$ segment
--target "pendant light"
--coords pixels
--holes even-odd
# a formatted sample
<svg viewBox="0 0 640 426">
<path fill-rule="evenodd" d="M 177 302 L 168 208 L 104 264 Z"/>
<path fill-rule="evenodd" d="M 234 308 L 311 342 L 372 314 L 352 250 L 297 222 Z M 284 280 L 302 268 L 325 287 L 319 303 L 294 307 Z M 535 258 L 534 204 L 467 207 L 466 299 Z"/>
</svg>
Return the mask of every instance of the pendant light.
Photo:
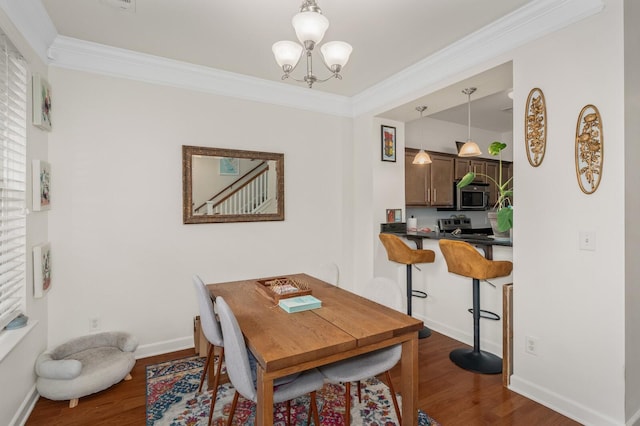
<svg viewBox="0 0 640 426">
<path fill-rule="evenodd" d="M 470 87 L 461 91 L 468 96 L 468 138 L 465 144 L 461 148 L 458 154 L 459 157 L 469 157 L 478 156 L 482 154 L 482 153 L 478 145 L 471 138 L 471 94 L 476 91 L 476 87 Z"/>
<path fill-rule="evenodd" d="M 414 158 L 412 164 L 418 164 L 423 165 L 433 163 L 428 153 L 424 149 L 420 149 L 418 153 Z M 415 109 L 420 112 L 420 119 L 424 118 L 423 117 L 423 113 L 427 108 L 427 106 L 419 106 Z M 423 145 L 422 126 L 420 129 L 420 144 L 422 148 Z"/>
</svg>

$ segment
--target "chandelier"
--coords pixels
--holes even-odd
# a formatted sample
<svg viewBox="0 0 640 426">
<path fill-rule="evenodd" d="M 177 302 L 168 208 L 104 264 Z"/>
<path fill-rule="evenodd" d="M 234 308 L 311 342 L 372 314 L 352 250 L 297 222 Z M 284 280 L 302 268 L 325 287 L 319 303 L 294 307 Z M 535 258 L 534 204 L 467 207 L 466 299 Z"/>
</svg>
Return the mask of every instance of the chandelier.
<svg viewBox="0 0 640 426">
<path fill-rule="evenodd" d="M 461 148 L 457 156 L 464 157 L 480 156 L 482 153 L 480 149 L 476 142 L 471 139 L 471 96 L 476 90 L 475 86 L 462 90 L 462 93 L 468 95 L 468 138 L 465 144 Z"/>
<path fill-rule="evenodd" d="M 313 50 L 320 42 L 329 26 L 329 22 L 320 9 L 315 0 L 304 0 L 298 13 L 292 19 L 292 24 L 295 30 L 297 37 L 301 44 L 291 41 L 280 41 L 273 44 L 272 49 L 276 61 L 284 73 L 282 80 L 289 78 L 299 82 L 305 82 L 310 89 L 315 82 L 325 82 L 332 78 L 342 79 L 340 72 L 347 62 L 352 51 L 352 46 L 345 42 L 339 41 L 334 41 L 323 44 L 320 49 L 325 65 L 332 73 L 328 78 L 320 79 L 313 73 L 312 54 Z M 305 52 L 306 58 L 306 74 L 302 79 L 294 78 L 291 74 Z"/>
</svg>

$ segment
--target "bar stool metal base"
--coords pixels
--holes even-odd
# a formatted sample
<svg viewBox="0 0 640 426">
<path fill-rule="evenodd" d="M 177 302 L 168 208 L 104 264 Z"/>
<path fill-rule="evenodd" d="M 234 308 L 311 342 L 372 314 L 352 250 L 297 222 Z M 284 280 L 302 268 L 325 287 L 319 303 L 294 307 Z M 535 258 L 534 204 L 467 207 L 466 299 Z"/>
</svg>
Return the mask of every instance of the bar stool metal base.
<svg viewBox="0 0 640 426">
<path fill-rule="evenodd" d="M 418 338 L 421 339 L 425 338 L 430 337 L 432 333 L 430 329 L 426 326 L 422 328 L 424 329 L 419 330 L 418 334 Z"/>
<path fill-rule="evenodd" d="M 495 355 L 484 351 L 476 351 L 472 349 L 455 349 L 450 354 L 450 359 L 458 366 L 464 369 L 478 373 L 489 374 L 498 374 L 502 372 L 502 359 Z"/>
</svg>

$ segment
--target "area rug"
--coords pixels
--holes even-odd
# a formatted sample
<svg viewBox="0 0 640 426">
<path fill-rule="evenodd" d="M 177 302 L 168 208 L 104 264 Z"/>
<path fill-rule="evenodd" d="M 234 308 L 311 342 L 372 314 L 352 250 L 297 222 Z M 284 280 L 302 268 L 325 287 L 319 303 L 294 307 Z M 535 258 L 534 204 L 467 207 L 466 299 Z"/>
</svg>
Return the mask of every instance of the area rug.
<svg viewBox="0 0 640 426">
<path fill-rule="evenodd" d="M 207 424 L 212 393 L 208 392 L 197 393 L 205 358 L 195 356 L 146 366 L 146 426 L 203 426 Z M 351 416 L 353 425 L 389 426 L 398 424 L 388 387 L 375 377 L 362 382 L 362 403 L 358 403 L 356 397 L 352 398 Z M 344 424 L 344 385 L 326 384 L 316 395 L 321 425 L 339 426 Z M 219 387 L 214 412 L 212 424 L 218 426 L 226 425 L 235 389 L 229 382 Z M 255 404 L 240 396 L 234 417 L 234 425 L 248 426 L 255 424 Z M 292 423 L 298 426 L 305 426 L 309 423 L 308 415 L 309 395 L 291 401 Z M 274 411 L 274 426 L 284 426 L 286 422 L 286 403 L 276 404 Z M 419 410 L 419 426 L 439 426 L 439 424 L 425 413 Z"/>
</svg>

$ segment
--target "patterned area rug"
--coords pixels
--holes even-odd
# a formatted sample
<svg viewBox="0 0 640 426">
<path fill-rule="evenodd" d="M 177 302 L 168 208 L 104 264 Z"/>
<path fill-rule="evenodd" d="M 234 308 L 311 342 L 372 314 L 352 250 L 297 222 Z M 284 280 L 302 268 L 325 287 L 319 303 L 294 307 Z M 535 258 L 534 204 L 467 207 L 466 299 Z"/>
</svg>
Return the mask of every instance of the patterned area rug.
<svg viewBox="0 0 640 426">
<path fill-rule="evenodd" d="M 195 356 L 147 366 L 146 371 L 146 392 L 147 396 L 146 413 L 146 426 L 203 426 L 207 424 L 212 392 L 196 394 L 205 358 Z M 357 403 L 357 397 L 352 398 L 351 416 L 353 425 L 389 426 L 398 424 L 388 387 L 376 378 L 362 382 L 362 403 Z M 342 385 L 326 384 L 317 394 L 317 401 L 321 424 L 335 426 L 344 424 L 344 389 Z M 218 426 L 226 424 L 235 390 L 231 383 L 219 386 L 212 424 Z M 255 405 L 240 396 L 232 424 L 241 426 L 255 425 Z M 292 423 L 298 426 L 308 426 L 309 395 L 291 401 Z M 282 426 L 286 425 L 286 403 L 275 405 L 274 414 L 274 426 Z M 441 426 L 424 412 L 419 411 L 419 426 Z M 355 395 L 355 386 L 351 388 Z"/>
</svg>

